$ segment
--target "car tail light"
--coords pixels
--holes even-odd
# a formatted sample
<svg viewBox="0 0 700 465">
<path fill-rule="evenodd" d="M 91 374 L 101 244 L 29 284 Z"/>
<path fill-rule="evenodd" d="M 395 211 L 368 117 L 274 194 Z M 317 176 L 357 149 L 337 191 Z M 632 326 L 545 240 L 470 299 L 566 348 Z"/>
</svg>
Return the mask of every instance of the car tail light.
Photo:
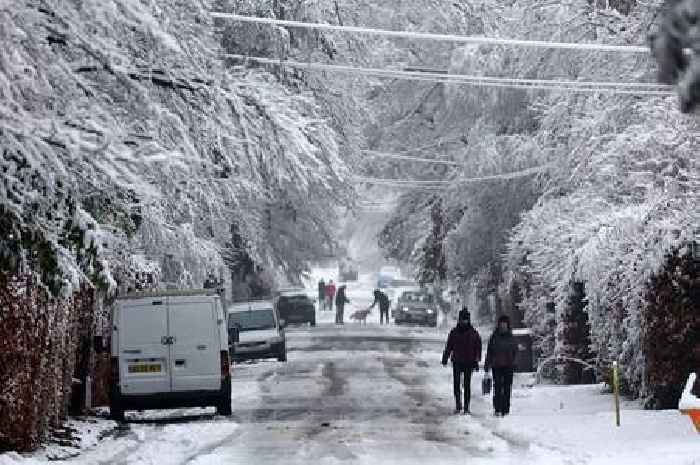
<svg viewBox="0 0 700 465">
<path fill-rule="evenodd" d="M 231 373 L 231 368 L 229 352 L 227 351 L 221 351 L 221 374 L 223 379 L 229 378 Z"/>
<path fill-rule="evenodd" d="M 110 367 L 111 381 L 112 385 L 117 386 L 119 385 L 119 358 L 117 357 L 111 357 L 110 362 Z"/>
</svg>

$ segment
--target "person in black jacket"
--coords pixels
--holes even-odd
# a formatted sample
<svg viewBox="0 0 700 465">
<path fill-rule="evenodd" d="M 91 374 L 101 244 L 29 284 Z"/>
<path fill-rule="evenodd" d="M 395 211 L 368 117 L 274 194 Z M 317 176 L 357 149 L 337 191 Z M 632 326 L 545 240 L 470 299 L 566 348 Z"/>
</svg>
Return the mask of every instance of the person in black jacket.
<svg viewBox="0 0 700 465">
<path fill-rule="evenodd" d="M 461 394 L 462 388 L 461 384 L 463 377 L 464 401 L 464 413 L 468 414 L 469 410 L 471 390 L 470 389 L 472 372 L 477 369 L 482 353 L 482 343 L 479 335 L 470 322 L 470 315 L 466 306 L 460 311 L 457 325 L 450 331 L 442 358 L 443 367 L 447 365 L 448 358 L 452 360 L 453 368 L 453 384 L 456 406 L 455 413 L 460 413 L 462 409 Z"/>
<path fill-rule="evenodd" d="M 326 310 L 326 306 L 325 302 L 326 302 L 325 290 L 326 286 L 325 282 L 322 278 L 318 283 L 318 297 L 319 309 L 322 310 Z"/>
<path fill-rule="evenodd" d="M 374 301 L 369 308 L 370 309 L 374 308 L 375 304 L 379 304 L 380 314 L 380 324 L 384 324 L 384 320 L 386 319 L 386 324 L 389 325 L 389 315 L 390 301 L 387 295 L 378 289 L 374 289 Z"/>
<path fill-rule="evenodd" d="M 336 313 L 336 324 L 344 324 L 344 307 L 346 303 L 350 303 L 346 296 L 346 285 L 341 285 L 338 290 L 335 297 Z"/>
<path fill-rule="evenodd" d="M 510 401 L 515 365 L 515 359 L 517 352 L 517 342 L 512 333 L 509 317 L 504 315 L 499 318 L 497 326 L 488 343 L 486 359 L 483 371 L 487 372 L 492 368 L 494 385 L 493 402 L 496 416 L 504 416 L 509 414 L 510 410 Z"/>
</svg>

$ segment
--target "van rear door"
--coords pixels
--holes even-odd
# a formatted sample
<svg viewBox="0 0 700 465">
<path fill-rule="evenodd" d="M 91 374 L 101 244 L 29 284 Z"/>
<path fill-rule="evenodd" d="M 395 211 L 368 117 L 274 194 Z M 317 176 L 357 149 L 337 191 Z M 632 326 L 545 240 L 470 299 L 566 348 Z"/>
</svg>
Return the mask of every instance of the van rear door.
<svg viewBox="0 0 700 465">
<path fill-rule="evenodd" d="M 169 297 L 169 317 L 172 356 L 171 362 L 172 376 L 172 391 L 217 390 L 221 388 L 221 364 L 220 355 L 221 347 L 217 310 L 215 298 L 195 297 Z"/>
<path fill-rule="evenodd" d="M 121 301 L 117 325 L 120 366 L 120 382 L 122 395 L 170 392 L 170 378 L 168 334 L 168 319 L 166 299 L 157 297 Z"/>
</svg>

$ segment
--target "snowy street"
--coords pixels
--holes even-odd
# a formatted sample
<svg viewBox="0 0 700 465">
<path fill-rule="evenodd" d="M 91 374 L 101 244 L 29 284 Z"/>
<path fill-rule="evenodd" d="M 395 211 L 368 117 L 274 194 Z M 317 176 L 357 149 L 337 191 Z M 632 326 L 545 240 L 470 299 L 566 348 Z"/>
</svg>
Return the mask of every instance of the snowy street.
<svg viewBox="0 0 700 465">
<path fill-rule="evenodd" d="M 269 361 L 237 364 L 234 369 L 232 418 L 215 416 L 213 410 L 193 409 L 131 413 L 129 423 L 119 427 L 107 420 L 77 426 L 84 435 L 86 426 L 103 430 L 102 435 L 66 462 L 88 464 L 274 464 L 282 460 L 290 464 L 372 464 L 447 464 L 462 463 L 479 464 L 655 464 L 700 465 L 700 444 L 689 422 L 675 412 L 647 412 L 633 406 L 623 411 L 623 428 L 615 430 L 610 396 L 600 395 L 600 386 L 557 387 L 530 387 L 530 375 L 517 377 L 512 416 L 504 419 L 493 418 L 490 397 L 480 396 L 481 373 L 472 378 L 472 417 L 452 414 L 451 370 L 439 364 L 443 341 L 442 329 L 381 327 L 372 322 L 365 328 L 353 323 L 340 328 L 322 322 L 317 328 L 291 328 L 288 332 L 289 362 L 283 363 Z M 0 455 L 1 465 L 45 463 L 45 458 L 70 454 L 67 450 L 51 446 L 27 459 L 14 454 Z"/>
</svg>

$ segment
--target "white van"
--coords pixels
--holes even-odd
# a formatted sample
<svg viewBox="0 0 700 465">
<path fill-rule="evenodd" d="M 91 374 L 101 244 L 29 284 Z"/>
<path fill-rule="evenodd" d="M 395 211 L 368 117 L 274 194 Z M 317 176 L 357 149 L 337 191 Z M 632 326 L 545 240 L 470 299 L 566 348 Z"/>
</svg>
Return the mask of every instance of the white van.
<svg viewBox="0 0 700 465">
<path fill-rule="evenodd" d="M 269 358 L 276 358 L 280 361 L 286 361 L 286 340 L 284 331 L 285 321 L 280 319 L 272 301 L 255 301 L 231 305 L 228 310 L 228 326 L 230 337 L 230 344 L 232 359 L 239 360 Z"/>
<path fill-rule="evenodd" d="M 231 369 L 226 322 L 219 296 L 208 290 L 196 291 L 163 291 L 148 293 L 136 293 L 118 300 L 112 316 L 113 326 L 111 345 L 112 379 L 110 393 L 110 412 L 113 419 L 123 420 L 125 410 L 138 410 L 183 407 L 215 406 L 219 414 L 231 415 Z"/>
</svg>

